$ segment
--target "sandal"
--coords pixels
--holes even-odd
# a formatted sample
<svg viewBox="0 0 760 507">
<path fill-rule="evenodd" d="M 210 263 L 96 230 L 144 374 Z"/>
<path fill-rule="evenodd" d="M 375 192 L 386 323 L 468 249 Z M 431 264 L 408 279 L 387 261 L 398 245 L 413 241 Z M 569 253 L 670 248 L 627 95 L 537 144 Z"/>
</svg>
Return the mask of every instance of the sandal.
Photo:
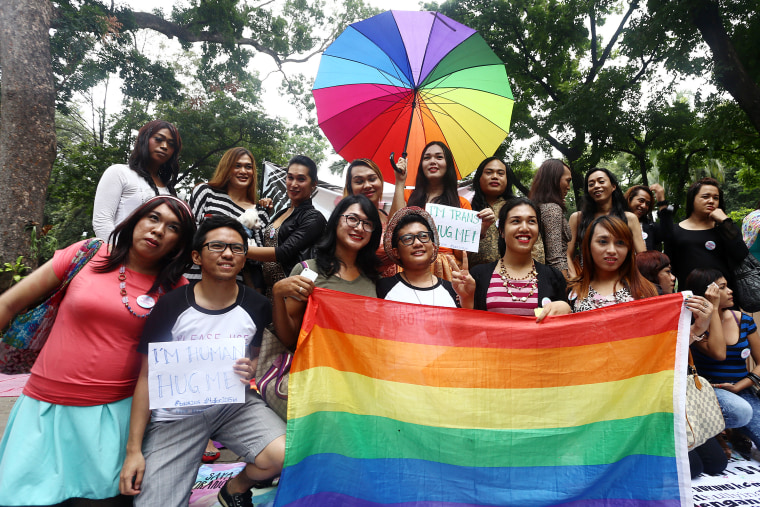
<svg viewBox="0 0 760 507">
<path fill-rule="evenodd" d="M 216 460 L 220 458 L 221 454 L 218 450 L 216 452 L 212 451 L 205 451 L 202 456 L 202 462 L 208 464 L 214 463 Z"/>
</svg>

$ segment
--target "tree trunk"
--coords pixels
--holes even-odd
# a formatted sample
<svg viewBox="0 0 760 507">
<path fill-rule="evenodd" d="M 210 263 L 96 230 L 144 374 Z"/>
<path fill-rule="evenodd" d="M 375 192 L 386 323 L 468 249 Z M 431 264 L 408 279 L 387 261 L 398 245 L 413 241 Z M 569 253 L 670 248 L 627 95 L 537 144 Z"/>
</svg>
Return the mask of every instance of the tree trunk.
<svg viewBox="0 0 760 507">
<path fill-rule="evenodd" d="M 718 4 L 713 1 L 708 0 L 697 2 L 691 12 L 693 22 L 710 48 L 715 66 L 714 70 L 716 79 L 732 96 L 737 103 L 747 114 L 753 126 L 760 134 L 760 86 L 753 81 L 736 51 L 723 23 Z"/>
<path fill-rule="evenodd" d="M 49 29 L 53 12 L 49 0 L 2 0 L 0 11 L 0 66 L 2 70 L 2 91 L 0 110 L 0 213 L 0 262 L 14 261 L 18 255 L 24 255 L 27 263 L 31 263 L 29 233 L 24 227 L 35 222 L 42 222 L 47 187 L 56 150 L 55 127 L 54 123 L 55 95 L 49 40 Z"/>
</svg>

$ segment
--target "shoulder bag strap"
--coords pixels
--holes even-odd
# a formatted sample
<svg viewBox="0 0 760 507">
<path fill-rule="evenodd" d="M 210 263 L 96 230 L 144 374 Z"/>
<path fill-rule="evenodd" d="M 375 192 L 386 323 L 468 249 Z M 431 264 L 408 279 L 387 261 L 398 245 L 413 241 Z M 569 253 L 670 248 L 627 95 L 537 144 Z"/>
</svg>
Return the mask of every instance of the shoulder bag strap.
<svg viewBox="0 0 760 507">
<path fill-rule="evenodd" d="M 104 242 L 101 238 L 92 238 L 82 244 L 80 248 L 72 259 L 64 274 L 64 280 L 58 290 L 64 289 L 78 272 L 85 266 L 97 252 Z"/>
</svg>

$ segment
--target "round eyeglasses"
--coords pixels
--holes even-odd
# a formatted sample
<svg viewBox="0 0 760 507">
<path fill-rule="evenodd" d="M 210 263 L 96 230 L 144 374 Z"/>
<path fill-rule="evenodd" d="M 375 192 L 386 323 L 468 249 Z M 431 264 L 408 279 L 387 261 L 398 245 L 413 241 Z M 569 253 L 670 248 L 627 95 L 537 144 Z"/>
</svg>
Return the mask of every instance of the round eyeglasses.
<svg viewBox="0 0 760 507">
<path fill-rule="evenodd" d="M 346 224 L 351 228 L 356 228 L 360 224 L 365 232 L 369 232 L 370 233 L 374 231 L 374 224 L 369 221 L 360 219 L 357 215 L 353 214 L 345 214 L 340 216 L 345 217 Z"/>
</svg>

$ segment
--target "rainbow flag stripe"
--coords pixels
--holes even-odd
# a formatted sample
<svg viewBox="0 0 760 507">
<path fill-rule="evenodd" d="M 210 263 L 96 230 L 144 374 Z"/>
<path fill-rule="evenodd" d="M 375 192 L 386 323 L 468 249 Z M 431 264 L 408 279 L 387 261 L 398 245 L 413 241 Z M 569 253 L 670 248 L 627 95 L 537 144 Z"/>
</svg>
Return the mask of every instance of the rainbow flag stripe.
<svg viewBox="0 0 760 507">
<path fill-rule="evenodd" d="M 291 372 L 285 466 L 275 506 L 537 506 L 543 505 L 592 506 L 669 506 L 692 505 L 684 424 L 684 386 L 689 318 L 680 293 L 534 323 L 534 319 L 467 310 L 423 307 L 316 289 L 310 299 Z"/>
</svg>

